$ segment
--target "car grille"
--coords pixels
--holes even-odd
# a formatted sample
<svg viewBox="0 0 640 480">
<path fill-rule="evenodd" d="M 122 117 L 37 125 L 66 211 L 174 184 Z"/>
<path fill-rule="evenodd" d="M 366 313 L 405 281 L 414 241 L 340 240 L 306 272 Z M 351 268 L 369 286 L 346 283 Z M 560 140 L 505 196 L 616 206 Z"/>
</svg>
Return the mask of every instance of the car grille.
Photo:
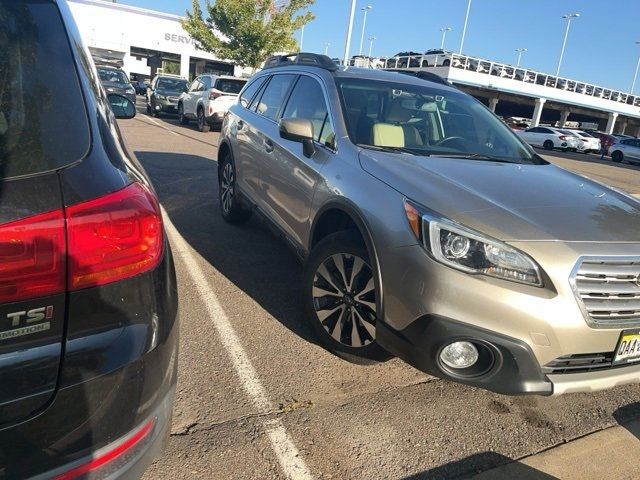
<svg viewBox="0 0 640 480">
<path fill-rule="evenodd" d="M 177 103 L 179 99 L 178 97 L 172 97 L 170 96 L 166 98 L 171 102 L 176 103 Z"/>
<path fill-rule="evenodd" d="M 629 258 L 585 259 L 579 264 L 572 277 L 572 284 L 577 298 L 589 322 L 598 327 L 626 327 L 640 324 L 640 257 Z"/>
<path fill-rule="evenodd" d="M 578 373 L 604 369 L 612 367 L 613 352 L 608 353 L 588 354 L 579 354 L 562 356 L 550 362 L 543 367 L 543 372 L 546 374 Z"/>
</svg>

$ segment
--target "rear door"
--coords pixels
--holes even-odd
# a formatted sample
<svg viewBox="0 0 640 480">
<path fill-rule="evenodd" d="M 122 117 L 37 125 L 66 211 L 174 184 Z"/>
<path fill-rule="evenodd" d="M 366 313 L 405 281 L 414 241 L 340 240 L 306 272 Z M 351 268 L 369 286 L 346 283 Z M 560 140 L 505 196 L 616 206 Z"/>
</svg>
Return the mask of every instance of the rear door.
<svg viewBox="0 0 640 480">
<path fill-rule="evenodd" d="M 636 162 L 640 161 L 640 139 L 634 139 L 628 141 L 628 146 L 626 150 L 626 155 L 628 159 L 632 159 L 635 163 Z"/>
<path fill-rule="evenodd" d="M 54 3 L 40 0 L 0 0 L 0 149 L 0 308 L 0 428 L 23 420 L 41 410 L 54 395 L 60 366 L 66 307 L 66 243 L 63 207 L 57 170 L 82 159 L 90 149 L 90 133 L 86 109 L 69 44 L 59 11 Z"/>
<path fill-rule="evenodd" d="M 195 116 L 195 107 L 196 99 L 199 93 L 201 84 L 200 81 L 200 76 L 194 80 L 190 86 L 189 90 L 184 94 L 183 103 L 184 112 L 187 116 L 191 118 Z"/>
</svg>

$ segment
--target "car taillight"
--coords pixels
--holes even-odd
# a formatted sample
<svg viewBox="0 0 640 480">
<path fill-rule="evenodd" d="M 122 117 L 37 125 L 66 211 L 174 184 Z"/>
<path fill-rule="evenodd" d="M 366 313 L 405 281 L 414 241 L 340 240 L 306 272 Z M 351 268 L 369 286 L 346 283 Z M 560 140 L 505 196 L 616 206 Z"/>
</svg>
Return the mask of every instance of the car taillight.
<svg viewBox="0 0 640 480">
<path fill-rule="evenodd" d="M 97 452 L 91 460 L 64 473 L 56 475 L 53 480 L 98 479 L 107 478 L 121 470 L 123 466 L 135 459 L 151 441 L 154 428 L 157 420 L 154 418 L 146 423 L 126 439 L 120 443 L 107 448 L 103 451 Z"/>
<path fill-rule="evenodd" d="M 563 141 L 566 140 L 566 136 L 562 135 L 561 136 L 560 134 L 559 139 Z"/>
<path fill-rule="evenodd" d="M 223 94 L 222 92 L 216 89 L 212 89 L 210 90 L 209 99 L 212 100 L 213 100 L 222 96 Z"/>
<path fill-rule="evenodd" d="M 10 302 L 63 293 L 66 285 L 65 268 L 65 225 L 63 211 L 59 210 L 26 218 L 0 226 L 0 303 Z"/>
<path fill-rule="evenodd" d="M 128 278 L 152 269 L 159 263 L 163 249 L 163 234 L 161 214 L 156 199 L 148 189 L 139 183 L 134 183 L 124 189 L 97 199 L 72 206 L 67 209 L 67 231 L 69 258 L 68 284 L 71 291 L 101 285 Z"/>
</svg>

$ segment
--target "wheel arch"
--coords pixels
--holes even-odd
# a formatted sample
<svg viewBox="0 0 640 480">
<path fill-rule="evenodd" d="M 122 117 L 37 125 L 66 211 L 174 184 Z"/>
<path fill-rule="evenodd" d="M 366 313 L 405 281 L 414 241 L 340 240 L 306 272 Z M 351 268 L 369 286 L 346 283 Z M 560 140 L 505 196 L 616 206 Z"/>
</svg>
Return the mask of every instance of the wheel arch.
<svg viewBox="0 0 640 480">
<path fill-rule="evenodd" d="M 328 235 L 336 232 L 355 229 L 361 237 L 369 255 L 372 266 L 376 272 L 375 279 L 378 294 L 377 299 L 378 303 L 377 307 L 379 319 L 384 317 L 384 293 L 381 269 L 378 254 L 369 225 L 356 204 L 345 198 L 330 200 L 319 209 L 314 217 L 310 232 L 307 249 L 307 255 L 316 244 Z M 332 228 L 335 221 L 338 228 Z"/>
</svg>

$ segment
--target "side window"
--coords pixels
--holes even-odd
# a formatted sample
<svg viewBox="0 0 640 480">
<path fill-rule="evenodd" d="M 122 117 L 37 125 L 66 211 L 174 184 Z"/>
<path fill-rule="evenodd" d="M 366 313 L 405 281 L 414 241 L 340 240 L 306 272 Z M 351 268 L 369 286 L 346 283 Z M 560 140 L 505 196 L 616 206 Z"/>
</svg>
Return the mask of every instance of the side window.
<svg viewBox="0 0 640 480">
<path fill-rule="evenodd" d="M 537 133 L 551 134 L 556 132 L 554 132 L 548 129 L 544 128 L 539 128 Z"/>
<path fill-rule="evenodd" d="M 194 80 L 189 89 L 189 92 L 194 92 L 198 91 L 199 82 L 199 78 L 198 78 Z"/>
<path fill-rule="evenodd" d="M 245 89 L 242 92 L 240 96 L 240 105 L 246 108 L 248 108 L 254 96 L 265 82 L 266 76 L 265 77 L 261 77 L 249 82 Z"/>
<path fill-rule="evenodd" d="M 279 75 L 274 75 L 262 94 L 259 102 L 256 102 L 256 112 L 270 119 L 275 120 L 290 87 L 297 75 L 287 74 L 281 74 Z"/>
<path fill-rule="evenodd" d="M 202 89 L 201 91 L 209 90 L 213 87 L 211 87 L 212 84 L 211 77 L 201 77 Z"/>
<path fill-rule="evenodd" d="M 291 94 L 283 114 L 283 118 L 299 118 L 311 120 L 313 125 L 314 139 L 319 142 L 326 145 L 332 145 L 335 136 L 328 113 L 328 110 L 323 91 L 317 80 L 307 76 L 301 76 L 295 86 Z"/>
</svg>

